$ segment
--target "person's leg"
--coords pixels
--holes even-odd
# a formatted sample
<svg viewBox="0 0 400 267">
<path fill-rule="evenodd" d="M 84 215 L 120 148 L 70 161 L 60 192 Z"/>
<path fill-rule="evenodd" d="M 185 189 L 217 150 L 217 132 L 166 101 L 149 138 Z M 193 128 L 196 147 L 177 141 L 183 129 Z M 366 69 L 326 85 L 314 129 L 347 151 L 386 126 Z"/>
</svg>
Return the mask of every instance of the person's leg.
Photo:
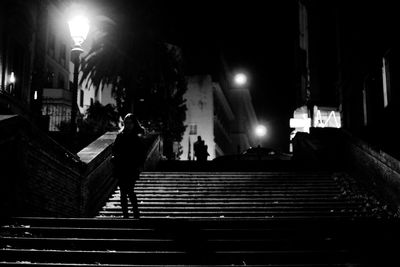
<svg viewBox="0 0 400 267">
<path fill-rule="evenodd" d="M 140 215 L 138 207 L 138 203 L 136 195 L 134 192 L 133 188 L 129 190 L 128 194 L 130 201 L 132 205 L 133 217 L 138 219 L 139 217 L 140 219 Z"/>
<path fill-rule="evenodd" d="M 124 186 L 121 186 L 120 184 L 120 197 L 121 207 L 124 219 L 125 218 L 129 218 L 128 210 L 127 195 L 130 193 L 126 190 L 128 189 Z"/>
<path fill-rule="evenodd" d="M 132 205 L 132 209 L 134 218 L 140 218 L 140 213 L 138 208 L 138 204 L 137 197 L 134 191 L 135 182 L 139 179 L 140 172 L 137 169 L 134 173 L 134 177 L 132 177 L 132 182 L 129 187 L 128 194 L 130 201 Z"/>
</svg>

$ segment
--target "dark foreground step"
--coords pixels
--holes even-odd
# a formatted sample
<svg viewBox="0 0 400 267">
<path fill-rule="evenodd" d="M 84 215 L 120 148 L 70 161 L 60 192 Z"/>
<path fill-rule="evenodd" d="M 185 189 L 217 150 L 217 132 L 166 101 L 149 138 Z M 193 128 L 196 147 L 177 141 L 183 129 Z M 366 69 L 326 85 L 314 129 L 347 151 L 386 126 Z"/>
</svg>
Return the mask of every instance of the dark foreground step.
<svg viewBox="0 0 400 267">
<path fill-rule="evenodd" d="M 74 264 L 64 263 L 40 263 L 18 262 L 19 263 L 11 262 L 0 262 L 0 266 L 27 266 L 60 267 L 68 267 L 72 266 L 91 267 L 137 267 L 144 267 L 142 266 L 151 267 L 182 267 L 186 266 L 195 267 L 232 267 L 236 266 L 259 267 L 264 267 L 267 265 L 251 264 L 242 263 L 240 264 L 232 264 L 226 265 L 222 264 L 210 265 L 202 264 L 204 265 L 196 264 L 185 265 L 179 264 L 180 265 L 170 264 L 153 265 L 121 264 L 102 264 L 98 263 L 92 264 L 80 264 L 72 263 Z M 318 263 L 316 264 L 268 264 L 267 267 L 350 267 L 348 266 L 355 267 L 372 266 L 370 265 L 364 265 L 352 263 L 338 264 L 332 264 Z"/>
<path fill-rule="evenodd" d="M 332 263 L 339 263 L 357 261 L 358 259 L 345 250 L 301 250 L 295 251 L 291 250 L 273 251 L 262 250 L 258 251 L 239 251 L 235 250 L 229 251 L 213 251 L 183 250 L 175 251 L 171 250 L 165 251 L 99 251 L 93 250 L 89 251 L 75 250 L 39 250 L 31 249 L 27 250 L 19 249 L 0 249 L 0 258 L 4 261 L 52 262 L 71 263 L 88 263 L 127 264 L 131 263 L 140 264 L 209 264 L 239 264 L 243 262 L 250 264 L 272 264 L 317 263 L 321 262 Z"/>
<path fill-rule="evenodd" d="M 359 219 L 346 220 L 298 219 L 246 220 L 135 220 L 40 218 L 10 218 L 1 228 L 1 239 L 0 259 L 4 264 L 13 262 L 76 264 L 133 264 L 145 266 L 150 265 L 188 265 L 205 264 L 211 266 L 224 265 L 257 265 L 298 266 L 336 266 L 352 266 L 382 263 L 392 260 L 397 260 L 397 256 L 391 243 L 399 240 L 400 224 L 395 220 Z"/>
</svg>

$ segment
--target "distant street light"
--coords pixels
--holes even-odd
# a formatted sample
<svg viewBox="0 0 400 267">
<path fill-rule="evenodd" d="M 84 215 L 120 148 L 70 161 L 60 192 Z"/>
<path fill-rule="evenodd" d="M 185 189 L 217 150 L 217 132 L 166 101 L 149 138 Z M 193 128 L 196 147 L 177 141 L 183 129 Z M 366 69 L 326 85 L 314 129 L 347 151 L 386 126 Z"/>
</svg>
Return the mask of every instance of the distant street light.
<svg viewBox="0 0 400 267">
<path fill-rule="evenodd" d="M 234 77 L 234 81 L 236 85 L 241 86 L 245 85 L 247 82 L 247 76 L 243 73 L 237 73 Z"/>
<path fill-rule="evenodd" d="M 73 83 L 72 93 L 71 114 L 71 132 L 72 138 L 76 138 L 77 126 L 77 122 L 76 120 L 78 108 L 77 107 L 78 83 L 79 68 L 80 62 L 80 55 L 83 51 L 82 47 L 82 43 L 86 40 L 87 35 L 89 31 L 89 20 L 85 17 L 81 15 L 77 15 L 70 20 L 68 22 L 71 37 L 74 43 L 74 46 L 71 51 L 71 59 L 74 64 Z"/>
<path fill-rule="evenodd" d="M 266 135 L 267 131 L 267 128 L 263 125 L 259 124 L 261 125 L 257 125 L 254 130 L 256 136 L 259 140 L 258 148 L 257 151 L 256 149 L 257 153 L 258 160 L 261 160 L 261 144 L 262 138 Z"/>
<path fill-rule="evenodd" d="M 261 138 L 265 136 L 267 132 L 267 130 L 265 126 L 263 125 L 257 125 L 255 129 L 255 133 L 257 137 Z"/>
<path fill-rule="evenodd" d="M 9 79 L 9 93 L 13 93 L 13 92 L 15 85 L 16 80 L 14 72 L 11 72 Z"/>
<path fill-rule="evenodd" d="M 10 83 L 15 83 L 16 80 L 14 72 L 11 72 L 10 77 L 9 79 Z"/>
</svg>

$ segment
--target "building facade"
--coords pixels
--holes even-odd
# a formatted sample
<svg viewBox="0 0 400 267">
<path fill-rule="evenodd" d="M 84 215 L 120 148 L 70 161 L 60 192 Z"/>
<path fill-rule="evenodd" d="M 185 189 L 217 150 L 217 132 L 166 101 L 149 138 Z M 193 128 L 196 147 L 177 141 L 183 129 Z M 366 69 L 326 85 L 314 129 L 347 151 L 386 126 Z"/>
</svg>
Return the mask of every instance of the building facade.
<svg viewBox="0 0 400 267">
<path fill-rule="evenodd" d="M 335 79 L 337 71 L 335 69 L 337 64 L 335 56 L 335 37 L 332 31 L 334 28 L 334 18 L 331 9 L 315 1 L 298 0 L 298 29 L 296 39 L 296 55 L 295 59 L 297 72 L 295 78 L 297 82 L 296 95 L 296 103 L 297 107 L 293 112 L 293 117 L 290 119 L 289 124 L 292 131 L 290 136 L 290 140 L 295 136 L 296 132 L 309 132 L 310 127 L 329 127 L 338 128 L 342 127 L 342 117 L 340 101 Z M 289 152 L 292 152 L 292 146 L 290 142 Z"/>
<path fill-rule="evenodd" d="M 71 61 L 71 54 L 72 42 L 67 24 L 66 11 L 72 1 L 8 1 L 1 1 L 0 8 L 1 15 L 0 22 L 1 33 L 0 38 L 0 108 L 2 113 L 19 114 L 37 122 L 44 130 L 53 131 L 60 131 L 59 127 L 62 122 L 69 122 L 71 116 L 73 63 Z M 80 114 L 84 114 L 88 106 L 95 101 L 100 101 L 104 104 L 115 103 L 108 86 L 102 91 L 98 91 L 84 83 L 83 86 L 79 85 L 78 96 L 76 101 L 79 108 Z M 88 51 L 91 45 L 90 38 L 83 46 L 84 51 Z"/>
<path fill-rule="evenodd" d="M 36 37 L 39 21 L 38 17 L 40 6 L 37 1 L 9 1 L 5 0 L 0 2 L 0 98 L 0 111 L 4 114 L 13 114 L 17 113 L 29 117 L 33 106 L 34 98 L 31 75 L 34 65 L 34 60 L 35 50 L 37 46 L 36 41 Z"/>
<path fill-rule="evenodd" d="M 307 60 L 302 65 L 308 72 L 308 84 L 298 92 L 299 106 L 306 106 L 312 118 L 316 118 L 313 113 L 315 106 L 330 107 L 338 112 L 340 116 L 340 126 L 378 148 L 400 159 L 400 145 L 396 131 L 396 122 L 399 115 L 400 91 L 399 73 L 400 69 L 399 50 L 397 34 L 398 17 L 395 3 L 387 1 L 379 2 L 362 2 L 328 1 L 328 3 L 312 0 L 299 0 L 299 11 L 300 33 L 307 32 L 307 48 L 298 53 L 299 57 L 304 54 Z M 311 122 L 312 126 L 319 122 Z"/>
<path fill-rule="evenodd" d="M 209 161 L 219 156 L 238 153 L 256 144 L 252 130 L 257 123 L 257 119 L 248 90 L 231 88 L 225 88 L 218 82 L 213 81 L 211 75 L 195 75 L 187 78 L 188 84 L 188 89 L 185 95 L 187 109 L 185 125 L 187 126 L 181 142 L 182 151 L 181 160 L 195 160 L 193 149 L 193 145 L 199 135 L 203 139 L 208 147 Z"/>
</svg>

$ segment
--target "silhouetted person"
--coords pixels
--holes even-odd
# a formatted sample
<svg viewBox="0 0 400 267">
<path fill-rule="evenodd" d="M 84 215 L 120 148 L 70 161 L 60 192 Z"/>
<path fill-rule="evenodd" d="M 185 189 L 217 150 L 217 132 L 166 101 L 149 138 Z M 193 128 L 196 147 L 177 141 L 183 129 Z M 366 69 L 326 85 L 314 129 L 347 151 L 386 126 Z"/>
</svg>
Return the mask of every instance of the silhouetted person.
<svg viewBox="0 0 400 267">
<path fill-rule="evenodd" d="M 143 139 L 144 130 L 139 123 L 133 114 L 130 113 L 125 116 L 123 123 L 123 127 L 118 134 L 112 147 L 114 174 L 118 181 L 118 185 L 120 189 L 121 198 L 121 205 L 124 218 L 129 218 L 128 211 L 128 196 L 132 205 L 132 209 L 134 218 L 139 218 L 139 213 L 137 199 L 134 190 L 134 186 L 139 177 L 140 172 L 143 168 L 145 157 L 145 151 Z"/>
<path fill-rule="evenodd" d="M 199 160 L 199 155 L 201 152 L 201 147 L 200 149 L 202 138 L 201 140 L 201 136 L 199 136 L 198 135 L 197 140 L 193 145 L 194 156 L 196 157 L 196 160 Z"/>
<path fill-rule="evenodd" d="M 206 145 L 205 144 L 204 140 L 202 140 L 202 144 L 201 149 L 200 158 L 199 160 L 203 162 L 206 161 L 207 161 L 207 159 L 209 155 L 208 150 L 208 146 Z"/>
<path fill-rule="evenodd" d="M 197 161 L 202 161 L 200 162 L 206 161 L 209 154 L 207 150 L 208 148 L 207 144 L 206 146 L 204 140 L 201 139 L 201 136 L 198 136 L 198 138 L 196 142 L 194 144 L 194 154 L 196 158 Z"/>
</svg>

